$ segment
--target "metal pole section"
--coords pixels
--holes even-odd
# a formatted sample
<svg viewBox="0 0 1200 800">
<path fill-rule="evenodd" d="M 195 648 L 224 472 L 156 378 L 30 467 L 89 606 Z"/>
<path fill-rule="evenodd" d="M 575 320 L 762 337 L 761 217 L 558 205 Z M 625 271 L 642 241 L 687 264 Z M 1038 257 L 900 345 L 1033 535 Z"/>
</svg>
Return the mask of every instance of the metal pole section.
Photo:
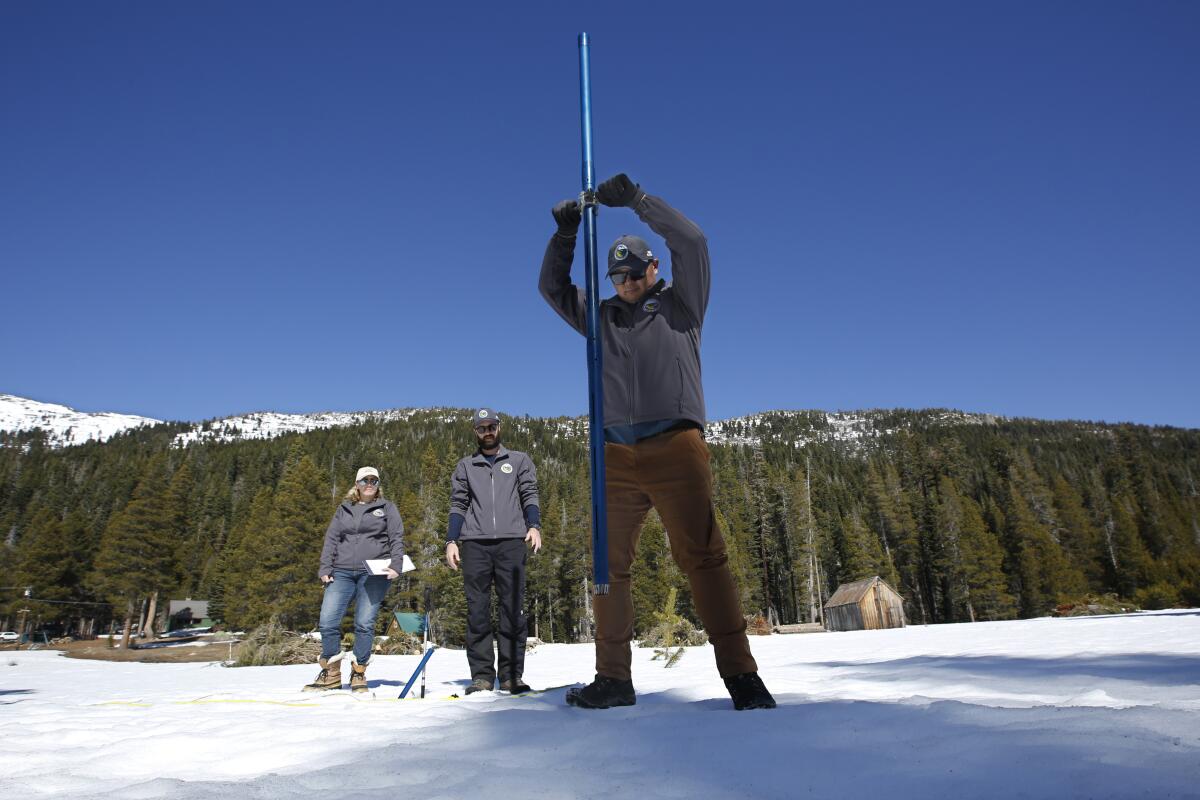
<svg viewBox="0 0 1200 800">
<path fill-rule="evenodd" d="M 589 381 L 589 425 L 592 513 L 592 535 L 595 594 L 607 594 L 609 590 L 603 420 L 602 350 L 600 333 L 598 264 L 596 238 L 596 202 L 592 152 L 591 103 L 589 37 L 585 31 L 578 36 L 580 76 L 582 151 L 582 185 L 581 204 L 585 259 L 588 375 Z"/>
<path fill-rule="evenodd" d="M 423 650 L 428 650 L 430 645 L 429 639 L 432 590 L 430 586 L 426 586 L 424 592 L 424 597 L 425 613 L 423 631 Z M 421 673 L 420 697 L 424 700 L 426 693 L 426 682 L 427 670 Z"/>
</svg>

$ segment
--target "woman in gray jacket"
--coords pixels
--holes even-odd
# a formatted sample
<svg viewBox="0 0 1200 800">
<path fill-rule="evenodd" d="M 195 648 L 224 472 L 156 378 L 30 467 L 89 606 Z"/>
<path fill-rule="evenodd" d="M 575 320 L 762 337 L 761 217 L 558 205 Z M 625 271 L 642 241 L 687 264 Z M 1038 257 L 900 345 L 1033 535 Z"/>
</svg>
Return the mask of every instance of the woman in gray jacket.
<svg viewBox="0 0 1200 800">
<path fill-rule="evenodd" d="M 317 576 L 325 586 L 319 625 L 322 642 L 319 674 L 314 682 L 304 687 L 306 691 L 341 689 L 341 622 L 351 601 L 355 603 L 353 658 L 351 662 L 350 688 L 355 692 L 366 692 L 368 687 L 365 675 L 372 648 L 375 622 L 391 581 L 398 577 L 404 556 L 402 519 L 394 504 L 383 498 L 378 471 L 372 467 L 364 467 L 358 470 L 354 484 L 335 513 L 326 533 Z M 385 574 L 371 574 L 365 561 L 390 558 L 391 562 Z"/>
</svg>

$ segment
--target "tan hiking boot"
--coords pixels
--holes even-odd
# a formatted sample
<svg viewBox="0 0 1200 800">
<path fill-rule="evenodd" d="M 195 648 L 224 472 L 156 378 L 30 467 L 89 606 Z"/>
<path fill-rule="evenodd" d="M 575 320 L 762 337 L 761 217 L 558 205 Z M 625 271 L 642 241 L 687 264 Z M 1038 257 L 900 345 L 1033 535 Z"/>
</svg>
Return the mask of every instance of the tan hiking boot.
<svg viewBox="0 0 1200 800">
<path fill-rule="evenodd" d="M 318 660 L 321 669 L 316 679 L 311 683 L 305 686 L 303 690 L 307 692 L 337 690 L 341 688 L 341 661 L 343 653 L 339 654 L 328 659 L 322 657 Z"/>
<path fill-rule="evenodd" d="M 351 662 L 350 687 L 352 692 L 357 693 L 363 693 L 369 691 L 366 676 L 367 665 L 355 662 Z"/>
</svg>

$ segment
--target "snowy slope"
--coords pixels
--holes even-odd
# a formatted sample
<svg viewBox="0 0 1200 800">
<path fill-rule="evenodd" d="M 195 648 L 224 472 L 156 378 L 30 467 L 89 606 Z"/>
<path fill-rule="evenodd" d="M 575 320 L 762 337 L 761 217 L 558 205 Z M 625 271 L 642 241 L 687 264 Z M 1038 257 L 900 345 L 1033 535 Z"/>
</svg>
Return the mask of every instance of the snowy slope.
<svg viewBox="0 0 1200 800">
<path fill-rule="evenodd" d="M 710 422 L 706 427 L 706 440 L 711 443 L 753 446 L 769 439 L 786 441 L 798 448 L 811 443 L 841 442 L 855 446 L 874 438 L 895 433 L 897 429 L 885 423 L 888 412 L 873 411 L 834 412 L 810 411 L 774 411 L 758 414 Z M 954 425 L 965 424 L 980 425 L 995 424 L 1005 419 L 999 416 L 951 411 L 935 411 L 924 414 L 924 423 L 939 425 Z M 808 422 L 808 430 L 784 439 L 778 429 L 796 429 L 795 421 Z"/>
<path fill-rule="evenodd" d="M 241 439 L 265 439 L 291 433 L 303 433 L 311 430 L 360 424 L 370 421 L 384 422 L 398 420 L 407 420 L 423 409 L 395 409 L 384 411 L 343 412 L 322 412 L 307 414 L 287 414 L 272 412 L 262 412 L 217 419 L 194 426 L 191 430 L 177 435 L 174 440 L 175 446 L 185 446 L 191 442 L 206 441 L 231 441 Z M 453 412 L 447 412 L 447 420 L 455 419 Z"/>
<path fill-rule="evenodd" d="M 44 403 L 7 394 L 0 394 L 0 431 L 24 431 L 40 428 L 47 432 L 50 445 L 58 447 L 80 444 L 90 440 L 104 441 L 120 432 L 145 425 L 156 425 L 160 420 L 126 414 L 82 412 L 63 405 Z"/>
<path fill-rule="evenodd" d="M 710 422 L 706 428 L 706 438 L 711 444 L 754 445 L 767 441 L 782 442 L 798 448 L 811 443 L 841 442 L 857 449 L 874 438 L 895 433 L 894 415 L 886 411 L 774 411 Z M 174 445 L 183 447 L 193 442 L 267 438 L 325 428 L 408 419 L 421 412 L 443 413 L 445 422 L 459 419 L 462 412 L 451 409 L 408 409 L 373 411 L 290 414 L 263 411 L 200 422 L 175 437 Z M 78 412 L 65 406 L 48 404 L 0 393 L 0 431 L 28 430 L 39 427 L 49 431 L 51 446 L 62 447 L 94 439 L 102 441 L 126 429 L 160 422 L 149 418 L 118 414 Z M 940 410 L 923 412 L 918 416 L 922 425 L 994 425 L 1006 419 L 992 415 Z M 586 441 L 588 425 L 587 417 L 559 419 L 556 423 L 563 436 Z"/>
<path fill-rule="evenodd" d="M 781 704 L 775 711 L 733 712 L 713 665 L 711 648 L 694 648 L 668 671 L 645 650 L 635 650 L 634 679 L 640 693 L 635 707 L 596 712 L 565 707 L 562 688 L 524 699 L 488 693 L 449 701 L 467 680 L 464 653 L 438 650 L 430 663 L 430 700 L 394 701 L 417 657 L 375 657 L 369 673 L 373 699 L 340 692 L 314 696 L 295 691 L 316 673 L 312 666 L 226 669 L 218 665 L 109 663 L 68 660 L 49 652 L 6 654 L 0 665 L 0 796 L 82 799 L 114 795 L 143 798 L 312 798 L 645 797 L 708 798 L 885 797 L 891 800 L 942 798 L 1200 798 L 1200 610 L 1109 617 L 1050 619 L 921 627 L 887 631 L 760 637 L 751 640 L 762 674 Z M 553 686 L 591 677 L 590 645 L 544 645 L 528 655 L 526 677 L 534 686 Z"/>
<path fill-rule="evenodd" d="M 0 431 L 27 431 L 38 427 L 47 432 L 49 445 L 56 447 L 65 447 L 94 439 L 103 441 L 123 431 L 145 425 L 159 424 L 160 420 L 124 414 L 80 412 L 66 406 L 44 403 L 7 394 L 0 394 Z M 384 421 L 408 419 L 420 409 L 397 409 L 384 411 L 342 412 L 321 412 L 306 414 L 287 414 L 272 412 L 251 413 L 197 423 L 189 430 L 177 435 L 173 443 L 179 447 L 198 441 L 230 441 L 240 439 L 261 439 L 325 428 L 360 424 L 371 420 Z M 454 419 L 453 412 L 447 411 L 447 419 Z"/>
</svg>

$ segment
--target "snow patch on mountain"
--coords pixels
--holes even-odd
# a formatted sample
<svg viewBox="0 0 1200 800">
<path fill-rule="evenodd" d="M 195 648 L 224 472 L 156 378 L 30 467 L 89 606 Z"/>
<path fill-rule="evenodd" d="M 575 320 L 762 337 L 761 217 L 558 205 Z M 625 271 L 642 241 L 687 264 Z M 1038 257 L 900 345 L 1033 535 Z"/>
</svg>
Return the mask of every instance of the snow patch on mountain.
<svg viewBox="0 0 1200 800">
<path fill-rule="evenodd" d="M 799 448 L 809 444 L 836 442 L 858 447 L 870 440 L 894 434 L 900 429 L 891 420 L 895 415 L 887 411 L 828 412 L 814 410 L 810 411 L 775 411 L 711 422 L 706 427 L 706 440 L 713 444 L 756 446 L 768 441 L 781 441 Z M 986 414 L 972 414 L 958 411 L 940 410 L 922 414 L 922 423 L 936 426 L 997 424 L 1004 418 Z M 797 433 L 798 424 L 802 429 Z"/>
<path fill-rule="evenodd" d="M 787 443 L 797 448 L 810 444 L 837 442 L 858 449 L 873 439 L 897 433 L 896 413 L 882 410 L 826 412 L 812 409 L 808 411 L 774 411 L 709 422 L 705 429 L 708 443 L 754 447 L 767 442 Z M 429 409 L 406 408 L 377 411 L 297 413 L 257 412 L 199 422 L 174 437 L 173 444 L 180 448 L 196 442 L 227 442 L 245 439 L 268 439 L 289 434 L 300 434 L 314 430 L 376 422 L 408 421 L 420 416 L 430 422 L 454 422 L 464 418 L 462 409 L 437 408 Z M 0 431 L 27 431 L 41 427 L 51 447 L 66 447 L 92 440 L 103 441 L 130 428 L 158 424 L 161 420 L 126 414 L 80 412 L 63 405 L 49 404 L 0 393 Z M 1005 418 L 945 410 L 920 412 L 920 425 L 995 424 Z M 588 417 L 568 417 L 552 420 L 564 438 L 587 440 Z"/>
<path fill-rule="evenodd" d="M 81 444 L 90 440 L 103 441 L 132 428 L 160 424 L 160 420 L 140 416 L 105 412 L 82 412 L 63 405 L 42 402 L 7 394 L 0 394 L 0 431 L 17 432 L 38 429 L 45 431 L 48 443 L 55 448 Z"/>
<path fill-rule="evenodd" d="M 346 412 L 322 412 L 307 414 L 288 414 L 273 412 L 260 412 L 207 421 L 175 437 L 173 445 L 183 447 L 193 442 L 216 441 L 232 441 L 244 439 L 268 439 L 287 434 L 305 433 L 312 430 L 357 425 L 372 421 L 377 422 L 404 421 L 429 410 L 409 408 L 380 411 Z"/>
</svg>

